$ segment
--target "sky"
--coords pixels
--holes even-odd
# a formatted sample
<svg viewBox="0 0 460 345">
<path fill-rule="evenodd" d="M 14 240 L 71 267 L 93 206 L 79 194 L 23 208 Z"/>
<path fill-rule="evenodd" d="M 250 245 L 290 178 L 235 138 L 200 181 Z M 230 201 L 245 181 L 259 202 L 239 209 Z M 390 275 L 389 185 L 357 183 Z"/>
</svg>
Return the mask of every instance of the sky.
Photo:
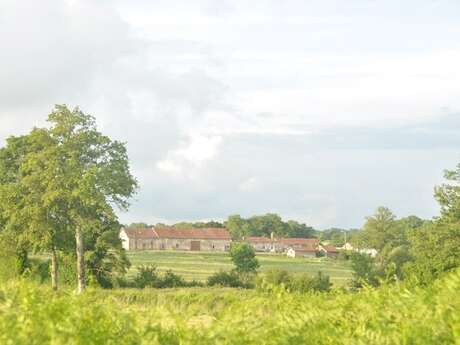
<svg viewBox="0 0 460 345">
<path fill-rule="evenodd" d="M 415 214 L 424 218 L 436 216 L 440 210 L 433 196 L 433 186 L 443 182 L 443 169 L 454 167 L 460 160 L 460 0 L 346 0 L 256 0 L 252 1 L 230 0 L 129 0 L 0 0 L 0 146 L 8 136 L 26 133 L 33 127 L 46 125 L 46 118 L 56 104 L 78 105 L 83 111 L 95 116 L 100 130 L 114 139 L 126 142 L 132 171 L 139 181 L 140 188 L 128 212 L 118 212 L 123 223 L 142 221 L 149 223 L 224 219 L 231 214 L 240 214 L 245 217 L 270 212 L 320 228 L 337 227 L 358 227 L 380 206 L 387 206 L 399 217 Z"/>
</svg>

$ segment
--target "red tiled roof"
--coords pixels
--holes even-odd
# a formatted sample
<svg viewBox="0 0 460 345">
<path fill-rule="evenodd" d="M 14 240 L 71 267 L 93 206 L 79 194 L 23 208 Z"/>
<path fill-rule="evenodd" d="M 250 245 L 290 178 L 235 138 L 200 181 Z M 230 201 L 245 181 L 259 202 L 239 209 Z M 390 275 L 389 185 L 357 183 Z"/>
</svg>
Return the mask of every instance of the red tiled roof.
<svg viewBox="0 0 460 345">
<path fill-rule="evenodd" d="M 248 236 L 246 240 L 251 243 L 271 243 L 271 239 L 267 237 L 250 236 L 249 238 Z"/>
<path fill-rule="evenodd" d="M 227 230 L 222 228 L 185 228 L 163 227 L 156 227 L 154 230 L 159 238 L 189 239 L 205 239 L 226 240 L 230 240 L 231 236 Z"/>
<path fill-rule="evenodd" d="M 279 242 L 285 245 L 301 245 L 305 246 L 307 245 L 311 246 L 312 245 L 316 246 L 319 244 L 319 240 L 314 238 L 282 238 L 284 239 L 280 239 Z"/>
<path fill-rule="evenodd" d="M 122 229 L 124 230 L 128 237 L 129 238 L 149 239 L 158 238 L 158 237 L 153 228 L 143 228 L 135 229 L 126 228 Z"/>
<path fill-rule="evenodd" d="M 327 245 L 322 245 L 322 246 L 327 252 L 332 253 L 338 253 L 338 249 L 334 246 L 329 244 Z"/>
<path fill-rule="evenodd" d="M 317 251 L 315 247 L 309 246 L 311 247 L 307 247 L 300 249 L 292 249 L 297 253 L 310 253 L 315 252 Z"/>
</svg>

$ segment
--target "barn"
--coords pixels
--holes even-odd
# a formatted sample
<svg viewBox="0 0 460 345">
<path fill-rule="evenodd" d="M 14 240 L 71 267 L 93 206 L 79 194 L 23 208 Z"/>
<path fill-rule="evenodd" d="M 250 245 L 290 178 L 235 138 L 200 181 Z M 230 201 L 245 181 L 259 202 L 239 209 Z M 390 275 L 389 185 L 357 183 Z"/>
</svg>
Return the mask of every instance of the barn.
<svg viewBox="0 0 460 345">
<path fill-rule="evenodd" d="M 134 229 L 122 228 L 120 232 L 120 239 L 122 240 L 123 246 L 126 250 L 174 250 L 197 251 L 225 251 L 230 249 L 231 237 L 228 231 L 222 228 L 185 228 L 163 227 L 152 227 L 143 229 Z"/>
<path fill-rule="evenodd" d="M 245 241 L 253 247 L 255 251 L 262 252 L 274 251 L 274 241 L 270 238 L 266 237 L 250 236 L 245 239 Z"/>
</svg>

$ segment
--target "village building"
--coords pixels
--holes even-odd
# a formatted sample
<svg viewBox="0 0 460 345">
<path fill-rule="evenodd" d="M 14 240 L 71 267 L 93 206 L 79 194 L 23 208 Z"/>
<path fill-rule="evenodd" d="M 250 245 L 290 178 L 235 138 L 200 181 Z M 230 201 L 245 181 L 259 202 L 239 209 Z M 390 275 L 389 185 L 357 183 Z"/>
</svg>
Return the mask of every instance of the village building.
<svg viewBox="0 0 460 345">
<path fill-rule="evenodd" d="M 330 244 L 323 244 L 319 246 L 319 250 L 324 253 L 324 254 L 326 257 L 337 258 L 339 254 L 339 249 L 334 246 Z"/>
<path fill-rule="evenodd" d="M 315 248 L 310 247 L 310 248 L 301 249 L 297 248 L 297 249 L 292 248 L 288 248 L 286 252 L 286 256 L 294 258 L 297 257 L 316 257 L 317 249 Z"/>
<path fill-rule="evenodd" d="M 341 249 L 343 250 L 350 251 L 354 250 L 354 248 L 352 244 L 348 242 L 346 242 L 342 247 Z"/>
<path fill-rule="evenodd" d="M 290 248 L 297 249 L 309 249 L 313 248 L 313 249 L 317 250 L 319 245 L 319 240 L 315 238 L 284 238 L 277 241 L 277 245 L 280 250 L 281 248 L 281 251 L 286 251 Z"/>
<path fill-rule="evenodd" d="M 279 240 L 278 244 L 280 251 L 286 252 L 286 255 L 290 257 L 316 257 L 316 253 L 318 252 L 319 248 L 319 239 L 295 238 L 285 238 Z"/>
<path fill-rule="evenodd" d="M 275 250 L 275 241 L 270 238 L 266 237 L 249 236 L 244 240 L 253 247 L 255 251 L 262 252 L 276 251 Z"/>
<path fill-rule="evenodd" d="M 132 229 L 122 228 L 119 235 L 123 245 L 126 250 L 165 250 L 206 251 L 224 251 L 229 250 L 231 241 L 230 233 L 225 229 L 221 228 L 185 228 L 163 227 L 153 227 L 144 229 Z"/>
</svg>

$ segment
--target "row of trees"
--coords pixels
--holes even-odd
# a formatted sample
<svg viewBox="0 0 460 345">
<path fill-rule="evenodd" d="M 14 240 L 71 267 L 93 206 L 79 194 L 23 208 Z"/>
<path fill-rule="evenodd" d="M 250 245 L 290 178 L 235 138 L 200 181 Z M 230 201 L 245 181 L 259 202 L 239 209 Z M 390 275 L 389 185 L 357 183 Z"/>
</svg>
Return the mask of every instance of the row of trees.
<svg viewBox="0 0 460 345">
<path fill-rule="evenodd" d="M 8 138 L 6 146 L 0 150 L 0 242 L 5 252 L 10 251 L 19 263 L 19 270 L 24 271 L 27 267 L 27 257 L 30 252 L 47 252 L 51 254 L 51 277 L 53 289 L 57 289 L 58 279 L 58 255 L 71 255 L 75 260 L 77 275 L 77 292 L 81 292 L 85 289 L 88 279 L 94 279 L 102 284 L 113 271 L 123 271 L 129 263 L 124 255 L 118 236 L 119 224 L 113 208 L 128 209 L 128 200 L 136 191 L 137 183 L 129 170 L 127 152 L 124 144 L 101 134 L 97 129 L 94 118 L 81 112 L 78 108 L 71 110 L 64 105 L 58 105 L 48 117 L 50 128 L 34 128 L 29 134 Z M 86 266 L 88 266 L 90 277 L 86 275 Z"/>
<path fill-rule="evenodd" d="M 234 239 L 240 239 L 249 236 L 265 236 L 270 237 L 272 231 L 276 237 L 298 237 L 309 238 L 317 236 L 317 231 L 311 227 L 293 220 L 283 221 L 279 215 L 271 213 L 259 216 L 253 216 L 249 218 L 243 218 L 239 215 L 231 215 L 224 224 L 231 234 Z"/>
<path fill-rule="evenodd" d="M 427 221 L 414 216 L 397 219 L 388 208 L 380 207 L 374 215 L 367 218 L 362 230 L 353 239 L 355 245 L 363 247 L 371 247 L 378 250 L 378 254 L 375 260 L 366 256 L 355 254 L 353 258 L 353 264 L 356 274 L 357 285 L 364 283 L 376 285 L 383 280 L 407 280 L 416 284 L 427 284 L 436 279 L 444 273 L 460 267 L 460 163 L 454 171 L 446 171 L 445 176 L 448 182 L 435 188 L 435 196 L 441 207 L 441 215 L 433 220 Z"/>
<path fill-rule="evenodd" d="M 238 240 L 248 236 L 265 236 L 270 237 L 272 232 L 279 237 L 298 237 L 309 238 L 317 236 L 320 232 L 311 227 L 293 220 L 283 221 L 281 217 L 277 214 L 272 213 L 268 213 L 264 215 L 253 216 L 248 218 L 243 218 L 239 215 L 232 215 L 223 223 L 217 221 L 197 222 L 178 222 L 172 226 L 179 228 L 206 228 L 211 227 L 220 228 L 224 227 L 228 229 L 234 239 Z M 152 226 L 145 223 L 132 223 L 127 227 L 138 228 L 146 228 Z M 159 223 L 154 226 L 166 226 L 167 225 Z"/>
</svg>

